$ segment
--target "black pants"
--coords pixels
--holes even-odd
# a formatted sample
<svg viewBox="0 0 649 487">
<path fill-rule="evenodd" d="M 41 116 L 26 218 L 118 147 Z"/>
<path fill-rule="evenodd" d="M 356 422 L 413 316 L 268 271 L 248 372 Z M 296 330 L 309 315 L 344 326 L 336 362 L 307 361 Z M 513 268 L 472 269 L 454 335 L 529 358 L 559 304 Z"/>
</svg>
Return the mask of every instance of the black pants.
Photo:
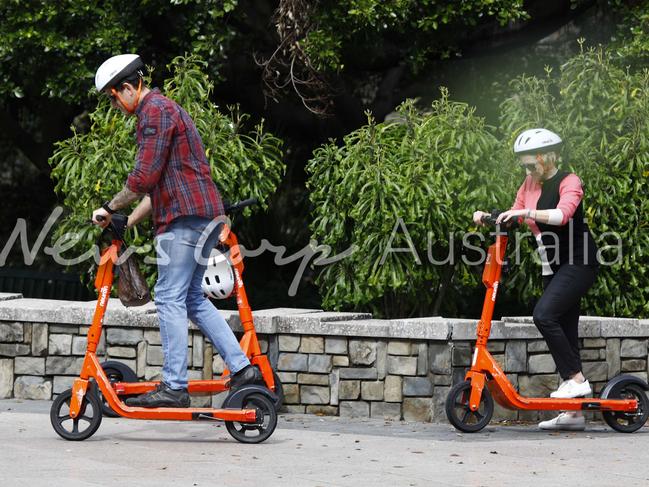
<svg viewBox="0 0 649 487">
<path fill-rule="evenodd" d="M 546 341 L 561 376 L 564 380 L 581 371 L 582 367 L 578 344 L 578 327 L 581 299 L 594 283 L 598 270 L 598 266 L 570 265 L 563 265 L 552 275 L 543 277 L 544 292 L 534 309 L 533 314 L 534 322 Z"/>
</svg>

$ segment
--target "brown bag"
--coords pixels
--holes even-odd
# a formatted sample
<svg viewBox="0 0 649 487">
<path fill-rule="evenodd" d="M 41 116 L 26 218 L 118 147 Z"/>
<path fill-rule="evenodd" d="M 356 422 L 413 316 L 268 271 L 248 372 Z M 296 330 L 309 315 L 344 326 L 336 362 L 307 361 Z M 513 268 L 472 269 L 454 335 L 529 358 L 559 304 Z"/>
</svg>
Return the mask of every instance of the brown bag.
<svg viewBox="0 0 649 487">
<path fill-rule="evenodd" d="M 119 266 L 118 296 L 122 304 L 127 307 L 144 305 L 151 300 L 151 295 L 146 281 L 139 268 L 136 254 L 133 253 L 123 262 Z"/>
</svg>

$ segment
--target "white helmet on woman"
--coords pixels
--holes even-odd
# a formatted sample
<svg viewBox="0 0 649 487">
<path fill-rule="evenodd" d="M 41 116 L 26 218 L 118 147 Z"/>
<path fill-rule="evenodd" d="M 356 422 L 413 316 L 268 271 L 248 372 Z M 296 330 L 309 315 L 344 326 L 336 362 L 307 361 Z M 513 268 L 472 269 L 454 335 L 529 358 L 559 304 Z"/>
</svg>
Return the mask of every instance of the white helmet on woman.
<svg viewBox="0 0 649 487">
<path fill-rule="evenodd" d="M 118 83 L 144 67 L 144 65 L 139 55 L 135 54 L 120 54 L 112 57 L 105 61 L 98 69 L 95 76 L 95 84 L 97 91 L 101 92 L 107 88 L 115 87 Z"/>
<path fill-rule="evenodd" d="M 216 299 L 224 299 L 230 296 L 233 292 L 235 281 L 233 271 L 228 256 L 216 249 L 213 249 L 208 260 L 201 287 L 204 293 L 210 297 Z"/>
<path fill-rule="evenodd" d="M 518 155 L 534 153 L 544 153 L 559 149 L 563 142 L 561 138 L 555 133 L 549 130 L 542 128 L 536 128 L 524 131 L 517 137 L 514 143 L 514 153 Z"/>
</svg>

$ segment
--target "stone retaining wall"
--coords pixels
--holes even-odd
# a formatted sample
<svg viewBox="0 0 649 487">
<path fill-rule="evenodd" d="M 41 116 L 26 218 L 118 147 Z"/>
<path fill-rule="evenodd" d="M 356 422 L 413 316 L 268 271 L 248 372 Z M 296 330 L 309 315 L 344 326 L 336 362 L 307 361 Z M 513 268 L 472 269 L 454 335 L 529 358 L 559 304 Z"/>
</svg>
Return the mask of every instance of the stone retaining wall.
<svg viewBox="0 0 649 487">
<path fill-rule="evenodd" d="M 297 309 L 273 309 L 254 312 L 255 323 L 263 350 L 269 357 L 283 384 L 287 411 L 294 412 L 421 421 L 445 421 L 444 402 L 451 384 L 462 380 L 471 360 L 477 320 L 448 319 L 440 317 L 398 320 L 377 320 L 363 313 L 338 313 Z M 80 369 L 86 344 L 86 335 L 96 302 L 71 302 L 25 299 L 18 295 L 0 294 L 0 398 L 49 399 L 69 387 Z M 580 323 L 584 372 L 598 394 L 607 380 L 621 372 L 630 373 L 647 380 L 649 320 L 582 317 Z M 559 384 L 554 363 L 545 344 L 529 317 L 513 317 L 494 322 L 488 348 L 523 395 L 546 396 Z M 133 369 L 142 380 L 160 379 L 162 356 L 154 306 L 125 309 L 117 300 L 111 299 L 98 352 L 104 358 L 123 362 Z M 224 363 L 199 331 L 190 323 L 188 347 L 189 379 L 209 378 L 222 372 Z M 538 412 L 507 411 L 496 405 L 495 420 L 536 420 L 542 417 Z M 223 396 L 193 396 L 193 404 L 198 406 L 219 405 Z M 241 331 L 237 312 L 220 311 L 236 332 Z"/>
</svg>

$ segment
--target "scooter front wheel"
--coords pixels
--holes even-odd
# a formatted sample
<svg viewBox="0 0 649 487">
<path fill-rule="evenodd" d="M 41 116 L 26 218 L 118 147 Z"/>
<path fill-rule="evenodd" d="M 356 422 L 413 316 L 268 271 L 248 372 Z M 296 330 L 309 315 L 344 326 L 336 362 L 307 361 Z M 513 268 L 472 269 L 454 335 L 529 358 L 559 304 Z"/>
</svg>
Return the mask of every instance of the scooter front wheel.
<svg viewBox="0 0 649 487">
<path fill-rule="evenodd" d="M 492 417 L 494 409 L 494 402 L 487 388 L 483 389 L 480 402 L 479 407 L 475 412 L 471 410 L 469 404 L 471 389 L 471 381 L 463 381 L 452 387 L 447 397 L 445 405 L 445 409 L 447 417 L 451 424 L 458 430 L 469 433 L 477 432 L 483 429 L 490 421 Z"/>
<path fill-rule="evenodd" d="M 70 413 L 70 406 L 72 394 L 72 389 L 68 389 L 57 396 L 51 407 L 50 416 L 51 424 L 58 435 L 67 440 L 76 441 L 85 440 L 94 434 L 100 426 L 102 419 L 102 409 L 101 402 L 97 395 L 94 385 L 90 384 L 88 388 L 82 402 L 79 414 L 76 418 L 71 418 Z"/>
<path fill-rule="evenodd" d="M 631 383 L 623 381 L 618 384 L 607 394 L 601 396 L 606 399 L 636 399 L 638 403 L 638 407 L 637 411 L 632 413 L 621 411 L 605 411 L 602 413 L 605 421 L 610 427 L 619 432 L 628 433 L 634 432 L 642 427 L 649 418 L 649 400 L 643 388 L 638 383 Z"/>
<path fill-rule="evenodd" d="M 257 413 L 257 422 L 253 423 L 245 423 L 230 421 L 225 422 L 226 428 L 233 438 L 242 443 L 261 443 L 270 437 L 276 428 L 277 422 L 277 415 L 274 403 L 261 393 L 251 393 L 242 400 L 242 409 L 256 409 Z"/>
</svg>

